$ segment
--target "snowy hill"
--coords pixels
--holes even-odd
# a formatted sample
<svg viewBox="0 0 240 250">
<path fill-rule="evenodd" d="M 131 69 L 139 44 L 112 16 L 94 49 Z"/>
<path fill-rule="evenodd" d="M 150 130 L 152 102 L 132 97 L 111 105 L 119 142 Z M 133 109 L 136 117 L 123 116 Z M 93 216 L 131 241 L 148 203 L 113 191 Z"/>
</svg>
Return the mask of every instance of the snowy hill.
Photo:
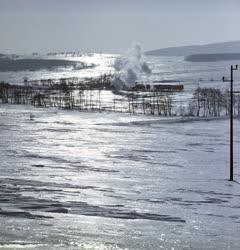
<svg viewBox="0 0 240 250">
<path fill-rule="evenodd" d="M 172 47 L 159 49 L 145 52 L 146 55 L 163 56 L 187 56 L 193 54 L 197 54 L 226 53 L 240 53 L 240 41 L 233 41 L 229 42 L 217 43 L 202 45 L 196 45 L 186 46 Z"/>
</svg>

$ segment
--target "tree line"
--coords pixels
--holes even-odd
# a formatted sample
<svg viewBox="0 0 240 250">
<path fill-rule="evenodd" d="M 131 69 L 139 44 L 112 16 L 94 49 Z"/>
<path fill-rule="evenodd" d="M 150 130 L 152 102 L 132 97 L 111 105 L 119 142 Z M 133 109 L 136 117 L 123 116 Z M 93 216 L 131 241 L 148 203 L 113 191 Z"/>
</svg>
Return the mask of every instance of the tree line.
<svg viewBox="0 0 240 250">
<path fill-rule="evenodd" d="M 105 75 L 94 80 L 89 78 L 84 85 L 79 83 L 75 85 L 73 82 L 63 79 L 57 84 L 49 84 L 49 86 L 27 86 L 11 85 L 0 81 L 0 103 L 23 104 L 45 107 L 55 107 L 71 109 L 88 110 L 108 110 L 133 113 L 140 113 L 148 115 L 169 116 L 184 116 L 207 117 L 212 117 L 229 116 L 230 110 L 230 94 L 228 90 L 222 91 L 216 88 L 198 88 L 194 91 L 190 100 L 182 106 L 176 102 L 173 92 L 166 92 L 156 89 L 143 92 L 136 90 L 125 91 L 125 93 L 120 95 L 114 92 L 111 88 L 111 81 L 110 76 Z M 233 103 L 233 110 L 234 116 L 240 116 L 240 94 L 234 94 Z M 112 92 L 112 101 L 104 100 L 105 96 L 104 91 Z"/>
<path fill-rule="evenodd" d="M 229 90 L 221 91 L 220 89 L 214 88 L 202 88 L 198 87 L 193 93 L 193 95 L 188 107 L 188 115 L 192 116 L 203 117 L 212 117 L 229 116 L 230 112 L 230 94 Z M 240 95 L 238 94 L 234 94 L 233 97 L 233 110 L 234 116 L 240 116 Z"/>
</svg>

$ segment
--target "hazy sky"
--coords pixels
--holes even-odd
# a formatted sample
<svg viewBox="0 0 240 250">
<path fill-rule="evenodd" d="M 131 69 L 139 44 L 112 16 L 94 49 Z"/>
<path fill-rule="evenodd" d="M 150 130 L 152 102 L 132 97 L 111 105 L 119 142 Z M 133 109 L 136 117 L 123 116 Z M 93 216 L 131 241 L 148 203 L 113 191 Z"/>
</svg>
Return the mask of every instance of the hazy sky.
<svg viewBox="0 0 240 250">
<path fill-rule="evenodd" d="M 79 51 L 118 52 L 129 47 L 132 43 L 137 42 L 142 45 L 144 50 L 180 45 L 202 44 L 216 42 L 235 40 L 240 40 L 240 0 L 0 0 L 0 53 L 11 53 L 15 52 L 20 53 L 75 50 Z"/>
</svg>

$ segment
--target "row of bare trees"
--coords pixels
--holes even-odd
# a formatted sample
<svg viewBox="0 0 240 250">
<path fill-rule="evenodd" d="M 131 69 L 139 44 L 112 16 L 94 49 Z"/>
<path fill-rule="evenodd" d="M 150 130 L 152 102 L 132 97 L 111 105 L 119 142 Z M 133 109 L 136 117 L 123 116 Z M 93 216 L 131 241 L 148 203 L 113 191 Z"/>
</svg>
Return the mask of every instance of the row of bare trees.
<svg viewBox="0 0 240 250">
<path fill-rule="evenodd" d="M 128 91 L 121 97 L 113 94 L 113 99 L 112 103 L 109 103 L 107 110 L 134 113 L 139 113 L 162 116 L 173 116 L 177 115 L 184 116 L 209 117 L 213 117 L 228 116 L 230 111 L 230 95 L 228 90 L 222 91 L 220 89 L 212 88 L 202 88 L 198 87 L 193 93 L 192 99 L 190 101 L 186 109 L 175 102 L 173 93 L 156 90 L 142 92 L 134 91 Z M 110 76 L 104 75 L 92 82 L 90 79 L 86 84 L 82 85 L 62 79 L 59 84 L 52 84 L 48 87 L 40 86 L 39 87 L 12 85 L 0 81 L 0 103 L 25 104 L 47 107 L 55 106 L 61 108 L 85 110 L 106 110 L 106 101 L 102 95 L 103 91 L 111 91 L 110 87 Z M 234 94 L 233 107 L 234 116 L 240 116 L 240 95 Z"/>
<path fill-rule="evenodd" d="M 228 116 L 230 111 L 230 93 L 228 90 L 222 91 L 220 89 L 212 88 L 201 88 L 199 87 L 194 91 L 192 99 L 189 104 L 188 110 L 188 114 L 192 116 L 203 117 L 213 117 Z M 233 100 L 233 109 L 235 117 L 240 115 L 240 95 L 235 94 Z"/>
<path fill-rule="evenodd" d="M 173 102 L 173 98 L 172 94 L 156 91 L 152 91 L 148 93 L 144 93 L 141 95 L 137 95 L 133 92 L 129 94 L 128 95 L 128 99 L 129 113 L 137 113 L 139 112 L 144 114 L 148 114 L 162 116 L 172 116 L 174 107 Z"/>
</svg>

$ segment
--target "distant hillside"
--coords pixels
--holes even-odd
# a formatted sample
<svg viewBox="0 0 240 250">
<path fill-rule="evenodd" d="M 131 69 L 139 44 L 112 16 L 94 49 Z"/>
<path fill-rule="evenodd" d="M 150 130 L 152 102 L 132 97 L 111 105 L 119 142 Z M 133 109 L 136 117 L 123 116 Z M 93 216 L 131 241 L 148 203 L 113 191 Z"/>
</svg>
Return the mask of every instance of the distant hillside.
<svg viewBox="0 0 240 250">
<path fill-rule="evenodd" d="M 240 53 L 221 53 L 217 54 L 195 54 L 187 56 L 186 56 L 185 60 L 187 61 L 196 62 L 210 62 L 214 61 L 231 60 L 240 60 Z"/>
<path fill-rule="evenodd" d="M 33 59 L 23 59 L 15 60 L 7 58 L 1 57 L 0 58 L 0 71 L 23 71 L 28 70 L 33 71 L 43 69 L 47 69 L 49 70 L 58 67 L 63 67 L 74 66 L 78 63 L 72 61 L 62 60 Z"/>
<path fill-rule="evenodd" d="M 182 46 L 178 47 L 172 47 L 154 50 L 146 52 L 145 53 L 146 55 L 163 56 L 187 56 L 193 54 L 208 54 L 229 53 L 240 53 L 240 41 L 234 41 L 230 42 L 227 42 L 210 44 L 202 45 Z"/>
</svg>

